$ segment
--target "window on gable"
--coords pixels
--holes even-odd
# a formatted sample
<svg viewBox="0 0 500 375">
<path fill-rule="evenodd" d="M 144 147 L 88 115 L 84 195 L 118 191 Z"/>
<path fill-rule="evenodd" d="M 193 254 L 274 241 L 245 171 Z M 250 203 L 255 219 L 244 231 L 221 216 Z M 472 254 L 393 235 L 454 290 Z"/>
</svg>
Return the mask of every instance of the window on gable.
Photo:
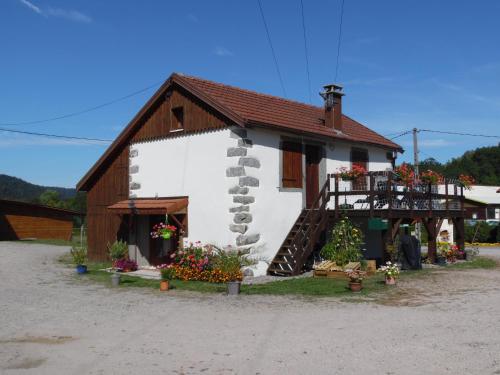
<svg viewBox="0 0 500 375">
<path fill-rule="evenodd" d="M 174 107 L 176 108 L 172 108 L 172 124 L 171 131 L 180 130 L 184 129 L 184 114 L 183 107 Z"/>
<path fill-rule="evenodd" d="M 303 184 L 302 173 L 302 144 L 297 142 L 289 141 L 282 141 L 282 188 L 302 188 Z"/>
</svg>

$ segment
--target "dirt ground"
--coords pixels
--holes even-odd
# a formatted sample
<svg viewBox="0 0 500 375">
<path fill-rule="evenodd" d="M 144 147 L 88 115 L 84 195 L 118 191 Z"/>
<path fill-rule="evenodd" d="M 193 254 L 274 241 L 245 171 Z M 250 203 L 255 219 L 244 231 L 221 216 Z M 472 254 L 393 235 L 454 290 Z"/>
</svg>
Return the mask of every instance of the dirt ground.
<svg viewBox="0 0 500 375">
<path fill-rule="evenodd" d="M 167 294 L 148 289 L 110 289 L 97 284 L 75 281 L 74 271 L 56 263 L 56 258 L 68 249 L 63 247 L 20 243 L 0 242 L 0 374 L 326 374 L 500 374 L 500 269 L 488 270 L 440 271 L 425 279 L 411 279 L 398 286 L 394 292 L 366 302 L 344 302 L 339 300 L 290 297 L 204 295 L 188 293 Z M 491 254 L 500 254 L 500 249 L 488 249 Z"/>
</svg>

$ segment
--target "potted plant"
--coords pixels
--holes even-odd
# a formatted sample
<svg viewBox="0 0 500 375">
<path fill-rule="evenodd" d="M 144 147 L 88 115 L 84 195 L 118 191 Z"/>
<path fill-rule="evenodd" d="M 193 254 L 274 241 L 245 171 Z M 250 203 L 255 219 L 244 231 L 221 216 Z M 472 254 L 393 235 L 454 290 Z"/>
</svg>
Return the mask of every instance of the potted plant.
<svg viewBox="0 0 500 375">
<path fill-rule="evenodd" d="M 361 230 L 353 225 L 353 223 L 346 217 L 342 217 L 340 221 L 335 224 L 331 234 L 330 241 L 325 244 L 320 253 L 321 257 L 327 260 L 334 261 L 338 266 L 342 267 L 351 262 L 359 262 L 362 258 L 361 247 L 364 242 L 363 239 L 363 234 Z"/>
<path fill-rule="evenodd" d="M 397 177 L 397 179 L 399 179 L 408 187 L 412 186 L 414 182 L 415 178 L 415 174 L 413 168 L 413 167 L 406 163 L 402 163 L 400 166 L 396 167 L 394 171 Z"/>
<path fill-rule="evenodd" d="M 461 174 L 460 174 L 458 178 L 458 180 L 459 184 L 467 190 L 471 190 L 472 185 L 476 182 L 475 181 L 473 177 L 467 175 Z"/>
<path fill-rule="evenodd" d="M 116 262 L 120 260 L 125 259 L 128 257 L 128 244 L 124 241 L 116 241 L 112 244 L 108 244 L 108 250 L 109 256 L 111 260 L 113 263 L 113 267 L 115 267 Z"/>
<path fill-rule="evenodd" d="M 174 267 L 170 265 L 160 269 L 161 276 L 160 287 L 160 291 L 168 291 L 170 288 L 170 280 L 172 280 L 175 276 L 176 271 Z"/>
<path fill-rule="evenodd" d="M 79 274 L 83 274 L 87 272 L 87 249 L 83 247 L 73 247 L 70 251 L 71 255 L 72 255 L 74 264 L 75 264 L 77 273 Z"/>
<path fill-rule="evenodd" d="M 217 249 L 213 261 L 213 268 L 219 270 L 224 276 L 226 282 L 228 295 L 238 295 L 240 292 L 243 275 L 241 271 L 241 267 L 248 264 L 249 262 L 247 258 L 248 253 L 237 250 L 227 249 L 225 250 Z"/>
<path fill-rule="evenodd" d="M 366 169 L 363 167 L 359 165 L 353 165 L 351 170 L 349 170 L 345 167 L 343 167 L 339 168 L 339 172 L 338 173 L 342 180 L 345 181 L 351 181 L 363 176 L 366 174 Z"/>
<path fill-rule="evenodd" d="M 138 264 L 134 260 L 126 259 L 120 259 L 115 262 L 114 267 L 117 270 L 121 272 L 127 272 L 136 271 L 138 268 Z"/>
<path fill-rule="evenodd" d="M 171 225 L 162 222 L 153 226 L 153 230 L 151 233 L 151 237 L 153 238 L 157 238 L 170 239 L 177 229 L 175 226 Z"/>
<path fill-rule="evenodd" d="M 388 285 L 395 285 L 396 283 L 396 279 L 398 276 L 400 272 L 399 267 L 395 264 L 390 261 L 386 261 L 386 265 L 382 266 L 378 269 L 379 272 L 383 272 L 385 276 L 385 284 Z"/>
<path fill-rule="evenodd" d="M 420 176 L 420 180 L 425 183 L 433 185 L 436 185 L 442 182 L 443 178 L 440 174 L 436 172 L 431 170 L 427 170 L 427 171 L 422 172 Z"/>
<path fill-rule="evenodd" d="M 362 282 L 363 278 L 366 273 L 364 271 L 356 270 L 347 270 L 345 272 L 349 278 L 350 279 L 349 283 L 349 287 L 352 292 L 360 292 L 362 288 Z"/>
</svg>

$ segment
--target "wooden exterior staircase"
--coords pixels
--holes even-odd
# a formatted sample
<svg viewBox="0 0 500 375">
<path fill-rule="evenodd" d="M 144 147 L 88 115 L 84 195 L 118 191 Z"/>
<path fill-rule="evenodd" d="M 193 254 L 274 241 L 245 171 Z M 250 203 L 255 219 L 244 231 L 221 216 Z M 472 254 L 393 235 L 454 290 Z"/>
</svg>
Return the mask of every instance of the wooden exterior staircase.
<svg viewBox="0 0 500 375">
<path fill-rule="evenodd" d="M 322 233 L 326 230 L 328 219 L 327 204 L 330 197 L 330 175 L 327 179 L 311 207 L 302 210 L 273 260 L 268 269 L 268 274 L 284 276 L 293 276 L 301 273 L 304 265 L 320 240 Z"/>
</svg>

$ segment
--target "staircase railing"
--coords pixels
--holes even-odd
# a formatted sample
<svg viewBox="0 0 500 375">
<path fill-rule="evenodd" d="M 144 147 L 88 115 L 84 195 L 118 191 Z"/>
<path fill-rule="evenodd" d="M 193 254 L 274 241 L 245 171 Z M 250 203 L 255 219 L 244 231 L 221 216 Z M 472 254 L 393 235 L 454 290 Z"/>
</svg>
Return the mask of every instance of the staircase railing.
<svg viewBox="0 0 500 375">
<path fill-rule="evenodd" d="M 314 249 L 318 241 L 321 234 L 326 227 L 328 218 L 327 211 L 327 206 L 330 196 L 330 175 L 328 175 L 326 181 L 310 208 L 306 210 L 306 214 L 290 244 L 295 262 L 292 273 L 295 275 L 300 273 L 303 266 Z"/>
</svg>

